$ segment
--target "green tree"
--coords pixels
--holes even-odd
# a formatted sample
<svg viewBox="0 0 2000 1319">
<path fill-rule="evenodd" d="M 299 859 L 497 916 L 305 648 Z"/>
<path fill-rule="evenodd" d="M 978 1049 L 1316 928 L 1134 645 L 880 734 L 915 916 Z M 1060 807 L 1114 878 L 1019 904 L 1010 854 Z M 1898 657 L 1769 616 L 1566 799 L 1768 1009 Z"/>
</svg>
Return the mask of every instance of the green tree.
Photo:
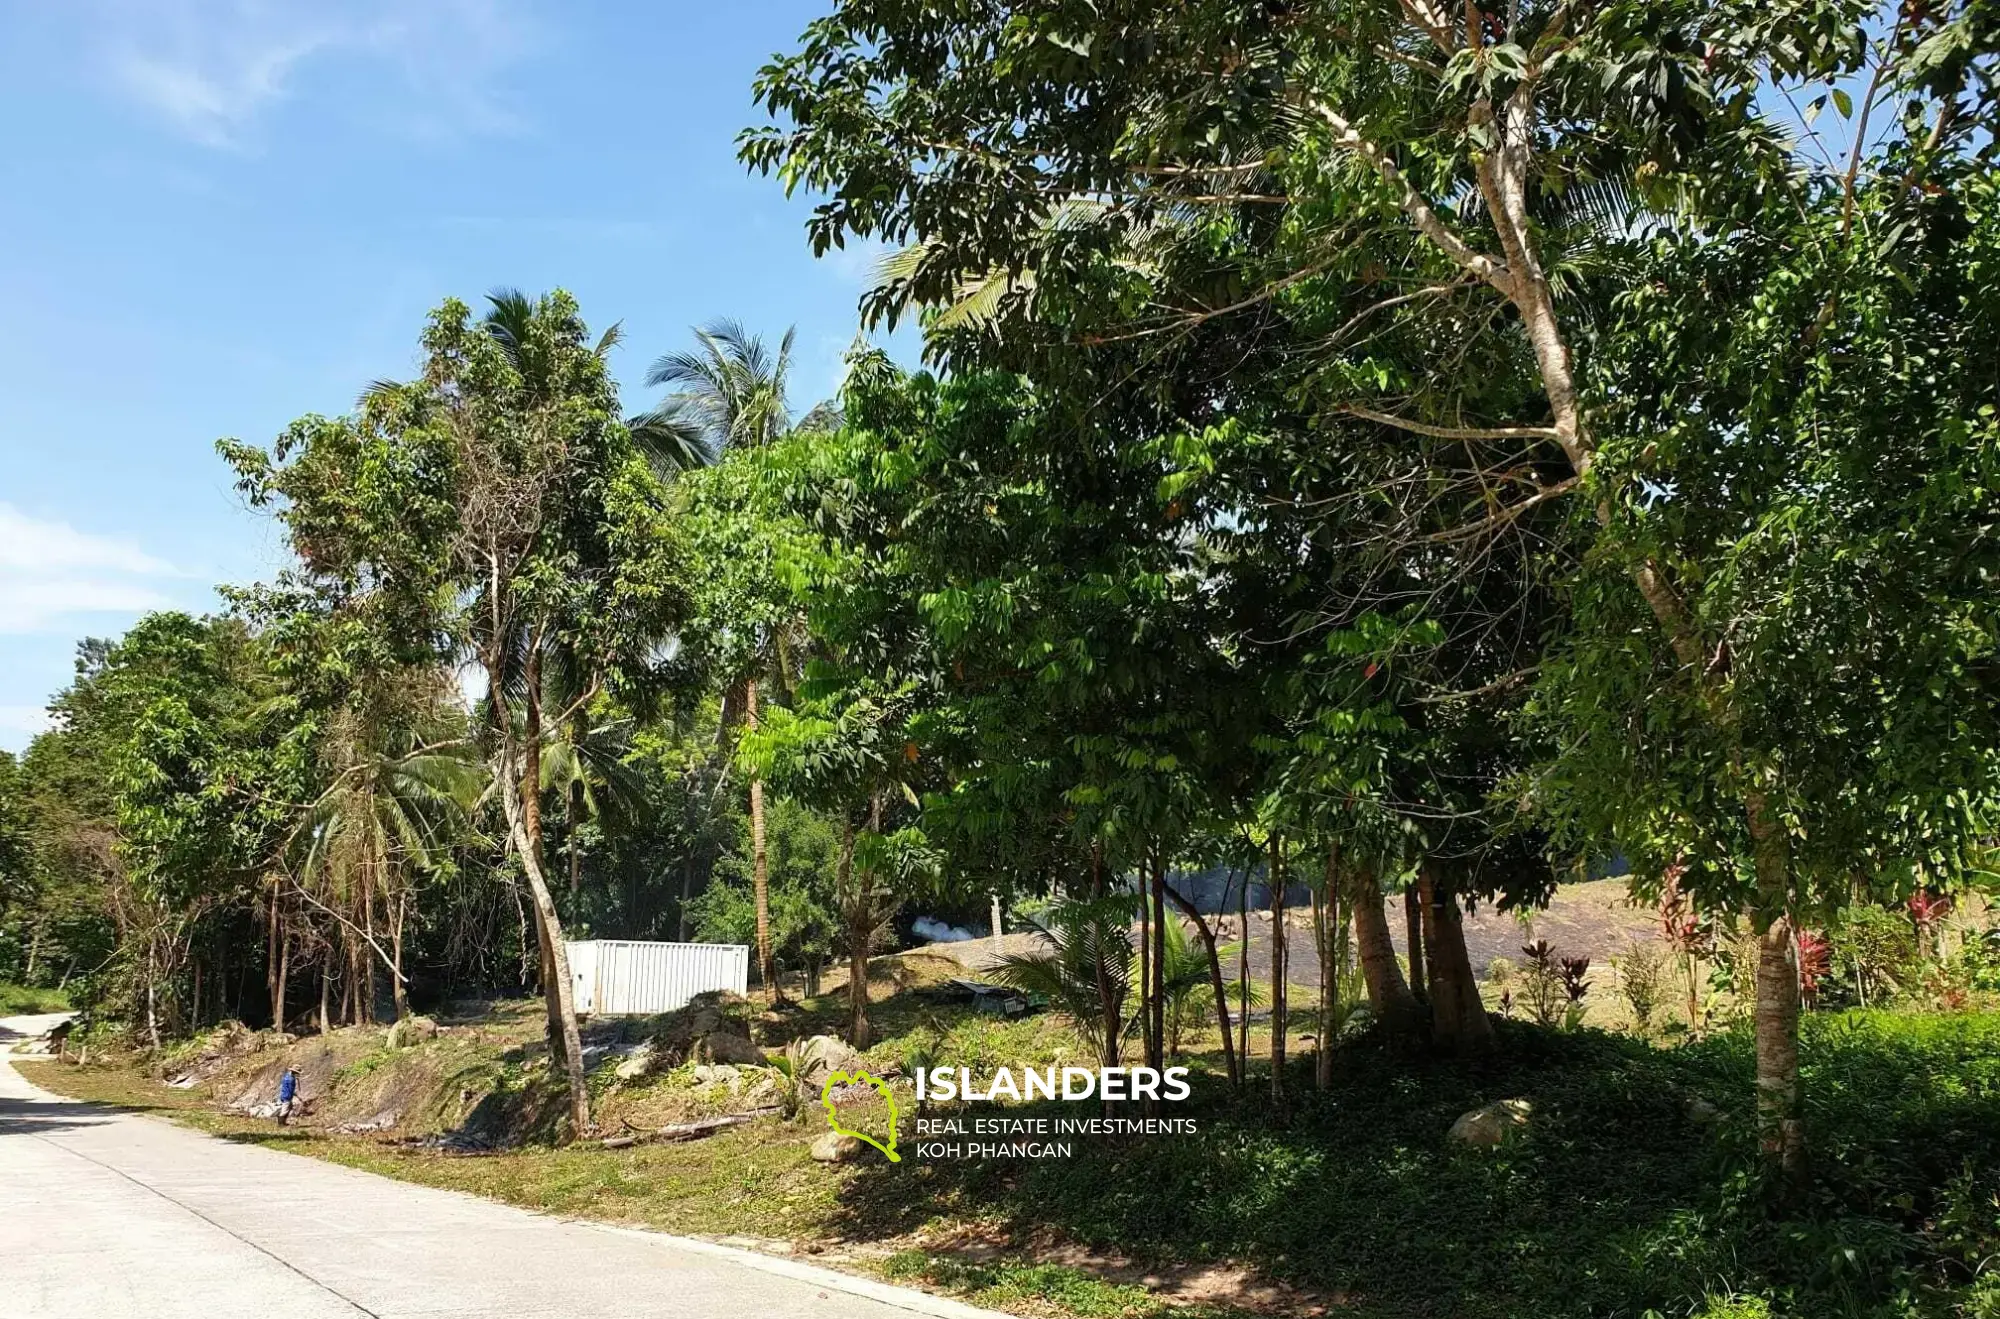
<svg viewBox="0 0 2000 1319">
<path fill-rule="evenodd" d="M 817 993 L 818 975 L 832 953 L 841 925 L 834 880 L 840 857 L 840 834 L 833 823 L 790 798 L 781 795 L 773 797 L 766 823 L 768 895 L 765 908 L 774 964 L 781 973 L 788 966 L 804 972 L 808 995 Z M 736 849 L 717 860 L 714 881 L 693 904 L 694 928 L 703 941 L 751 944 L 757 936 L 758 908 L 754 886 L 754 855 L 749 818 L 740 816 Z"/>
<path fill-rule="evenodd" d="M 1142 0 L 1081 10 L 1052 3 L 950 11 L 899 0 L 848 0 L 811 27 L 801 51 L 764 69 L 757 94 L 782 122 L 746 135 L 745 158 L 825 197 L 809 225 L 816 251 L 868 236 L 923 246 L 865 305 L 873 316 L 950 303 L 998 270 L 1011 274 L 997 313 L 943 345 L 954 357 L 986 358 L 1019 342 L 1083 344 L 1139 334 L 1170 340 L 1230 313 L 1266 315 L 1310 304 L 1333 331 L 1318 344 L 1312 391 L 1332 443 L 1346 442 L 1355 422 L 1461 446 L 1527 449 L 1475 465 L 1488 496 L 1460 533 L 1497 533 L 1567 494 L 1581 497 L 1570 525 L 1650 621 L 1704 742 L 1732 747 L 1703 797 L 1747 843 L 1733 849 L 1763 939 L 1758 1060 L 1766 1152 L 1788 1169 L 1804 1160 L 1797 1104 L 1795 918 L 1821 892 L 1796 801 L 1823 793 L 1801 757 L 1759 743 L 1718 651 L 1730 637 L 1697 598 L 1727 574 L 1711 555 L 1676 559 L 1635 513 L 1669 490 L 1634 462 L 1666 434 L 1625 431 L 1621 376 L 1596 364 L 1597 328 L 1625 295 L 1645 299 L 1653 263 L 1633 259 L 1641 230 L 1657 223 L 1710 252 L 1781 215 L 1804 215 L 1827 265 L 1771 318 L 1754 298 L 1703 306 L 1703 328 L 1755 323 L 1824 369 L 1841 361 L 1825 328 L 1869 301 L 1846 291 L 1945 239 L 1919 212 L 1959 209 L 1942 176 L 1985 151 L 1991 72 L 1972 52 L 1991 22 L 1980 3 L 1928 7 L 1896 19 L 1862 3 L 1532 5 L 1493 15 L 1386 1 L 1303 11 L 1223 0 L 1163 10 Z M 1789 132 L 1765 116 L 1799 90 L 1849 112 L 1852 79 L 1866 80 L 1847 160 L 1812 161 L 1819 136 Z M 1755 410 L 1703 414 L 1711 458 L 1781 453 Z M 1935 652 L 1928 677 L 1970 697 L 1962 672 Z M 1922 455 L 1925 474 L 1951 465 L 1949 429 Z M 1962 836 L 1967 812 L 1939 809 L 1928 823 Z M 1952 784 L 1962 800 L 1986 794 L 1976 767 Z M 1437 469 L 1413 462 L 1402 479 L 1428 488 Z M 1773 776 L 1779 759 L 1799 765 L 1803 780 Z M 1660 340 L 1640 341 L 1660 361 L 1678 356 Z M 1655 316 L 1655 332 L 1693 323 Z"/>
<path fill-rule="evenodd" d="M 330 583 L 365 582 L 388 599 L 382 616 L 408 618 L 407 634 L 437 639 L 439 659 L 462 653 L 483 673 L 489 713 L 481 736 L 491 755 L 493 787 L 535 909 L 553 1056 L 568 1074 L 574 1133 L 590 1129 L 589 1101 L 561 921 L 543 864 L 541 762 L 546 741 L 576 710 L 546 708 L 543 676 L 551 655 L 561 655 L 582 675 L 573 705 L 581 709 L 603 689 L 649 678 L 656 651 L 682 610 L 677 534 L 652 467 L 625 427 L 603 359 L 604 340 L 591 344 L 571 298 L 560 292 L 526 303 L 496 294 L 492 315 L 476 322 L 465 304 L 449 300 L 430 318 L 420 379 L 371 387 L 354 417 L 300 420 L 268 454 L 244 445 L 223 446 L 253 503 L 276 504 L 309 576 Z"/>
</svg>

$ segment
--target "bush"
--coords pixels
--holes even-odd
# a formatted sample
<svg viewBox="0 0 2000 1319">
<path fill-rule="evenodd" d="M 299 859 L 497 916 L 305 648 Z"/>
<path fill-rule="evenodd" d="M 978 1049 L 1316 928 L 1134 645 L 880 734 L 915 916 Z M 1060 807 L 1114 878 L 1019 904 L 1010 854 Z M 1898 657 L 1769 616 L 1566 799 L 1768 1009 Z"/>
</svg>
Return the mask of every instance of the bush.
<svg viewBox="0 0 2000 1319">
<path fill-rule="evenodd" d="M 1640 1032 L 1649 1031 L 1652 1017 L 1664 996 L 1668 962 L 1666 952 L 1652 940 L 1640 940 L 1612 960 L 1619 975 L 1619 988 L 1631 1009 Z"/>
<path fill-rule="evenodd" d="M 1843 991 L 1850 990 L 1860 1006 L 1877 1006 L 1913 986 L 1920 965 L 1916 929 L 1906 915 L 1870 906 L 1851 907 L 1829 932 L 1832 967 Z"/>
</svg>

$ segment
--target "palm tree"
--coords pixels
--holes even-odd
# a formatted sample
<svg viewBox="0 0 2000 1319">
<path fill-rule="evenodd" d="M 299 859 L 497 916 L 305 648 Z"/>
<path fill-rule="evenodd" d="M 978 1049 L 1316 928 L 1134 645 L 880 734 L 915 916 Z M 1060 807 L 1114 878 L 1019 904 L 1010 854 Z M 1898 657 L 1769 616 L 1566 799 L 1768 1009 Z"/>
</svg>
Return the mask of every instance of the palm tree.
<svg viewBox="0 0 2000 1319">
<path fill-rule="evenodd" d="M 774 352 L 737 322 L 726 318 L 695 329 L 696 348 L 663 355 L 655 361 L 645 377 L 648 386 L 675 386 L 658 408 L 633 420 L 632 431 L 671 440 L 669 447 L 681 452 L 705 454 L 710 462 L 726 449 L 762 447 L 798 429 L 821 430 L 838 423 L 838 414 L 831 402 L 821 402 L 795 424 L 787 396 L 796 328 L 787 328 Z"/>
<path fill-rule="evenodd" d="M 1162 921 L 1162 963 L 1160 977 L 1165 1027 L 1163 1050 L 1170 1057 L 1179 1058 L 1183 1034 L 1204 1013 L 1211 1010 L 1215 1001 L 1211 972 L 1211 960 L 1205 948 L 1197 948 L 1190 939 L 1184 922 L 1170 917 Z M 1238 944 L 1231 943 L 1216 948 L 1216 963 L 1238 952 Z M 1136 955 L 1129 970 L 1129 980 L 1135 982 L 1141 977 Z"/>
<path fill-rule="evenodd" d="M 359 972 L 354 986 L 357 1021 L 367 1019 L 373 1006 L 374 962 L 378 957 L 390 970 L 396 1019 L 408 1015 L 407 982 L 402 966 L 403 940 L 414 876 L 432 869 L 461 836 L 484 781 L 479 766 L 465 755 L 409 748 L 407 736 L 381 737 L 359 716 L 349 715 L 331 741 L 335 763 L 330 784 L 305 811 L 295 835 L 302 851 L 296 882 L 308 902 L 330 913 L 344 928 L 352 966 Z M 374 922 L 378 903 L 386 920 L 389 946 L 384 949 Z M 405 742 L 401 752 L 383 744 Z"/>
<path fill-rule="evenodd" d="M 597 819 L 608 811 L 633 816 L 644 806 L 644 778 L 623 761 L 630 748 L 630 720 L 597 721 L 593 718 L 589 702 L 576 687 L 576 666 L 565 656 L 550 655 L 543 663 L 543 709 L 567 712 L 544 730 L 539 783 L 543 793 L 558 795 L 564 803 L 572 916 L 581 889 L 581 855 L 579 827 L 586 818 Z"/>
<path fill-rule="evenodd" d="M 838 412 L 827 402 L 814 407 L 795 427 L 787 395 L 796 329 L 787 328 L 774 352 L 735 320 L 721 319 L 694 330 L 696 348 L 661 355 L 647 372 L 646 384 L 674 386 L 658 408 L 633 420 L 631 430 L 649 452 L 697 455 L 712 463 L 726 450 L 756 448 L 774 443 L 793 431 L 826 429 L 838 424 Z M 753 769 L 748 788 L 752 844 L 752 874 L 759 973 L 767 995 L 775 1000 L 777 993 L 770 927 L 768 861 L 763 780 Z M 759 724 L 760 675 L 784 661 L 784 628 L 756 638 L 747 670 L 725 697 L 725 710 L 739 711 L 746 729 L 754 732 Z"/>
<path fill-rule="evenodd" d="M 1118 1065 L 1124 1036 L 1122 1007 L 1133 981 L 1134 949 L 1131 936 L 1133 900 L 1129 894 L 1113 894 L 1103 898 L 1059 902 L 1044 921 L 1027 921 L 1046 941 L 1046 950 L 1003 957 L 990 973 L 995 980 L 1026 993 L 1040 995 L 1071 1018 L 1078 1032 L 1106 1066 Z"/>
</svg>

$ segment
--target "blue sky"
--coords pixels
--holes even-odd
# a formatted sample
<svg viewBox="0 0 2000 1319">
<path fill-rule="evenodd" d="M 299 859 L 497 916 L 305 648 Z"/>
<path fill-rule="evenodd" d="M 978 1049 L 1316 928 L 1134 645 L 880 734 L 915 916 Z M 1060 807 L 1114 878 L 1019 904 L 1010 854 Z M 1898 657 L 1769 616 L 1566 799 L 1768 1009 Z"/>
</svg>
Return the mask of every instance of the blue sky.
<svg viewBox="0 0 2000 1319">
<path fill-rule="evenodd" d="M 748 90 L 756 68 L 823 7 L 808 1 L 576 5 L 544 0 L 70 0 L 0 6 L 0 331 L 0 749 L 25 746 L 49 697 L 68 682 L 77 637 L 116 634 L 149 607 L 215 608 L 213 583 L 268 577 L 284 554 L 272 525 L 240 504 L 212 447 L 219 436 L 266 442 L 298 414 L 343 411 L 366 381 L 409 371 L 424 312 L 449 293 L 473 300 L 495 285 L 573 290 L 594 327 L 622 319 L 627 339 L 615 362 L 630 407 L 649 400 L 639 381 L 652 357 L 686 343 L 689 326 L 728 314 L 771 336 L 798 325 L 795 403 L 804 406 L 833 390 L 873 252 L 811 260 L 802 232 L 807 206 L 735 162 L 733 136 L 756 118 Z"/>
</svg>

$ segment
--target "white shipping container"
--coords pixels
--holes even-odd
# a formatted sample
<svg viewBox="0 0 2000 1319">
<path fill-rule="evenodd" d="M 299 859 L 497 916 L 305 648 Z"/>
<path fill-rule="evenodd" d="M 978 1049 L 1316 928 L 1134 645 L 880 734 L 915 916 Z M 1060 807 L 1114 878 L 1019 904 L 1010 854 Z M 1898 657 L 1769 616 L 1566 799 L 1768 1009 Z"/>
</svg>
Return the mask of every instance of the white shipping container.
<svg viewBox="0 0 2000 1319">
<path fill-rule="evenodd" d="M 593 1015 L 647 1015 L 677 1010 L 699 993 L 718 990 L 746 994 L 749 950 L 746 945 L 732 945 L 596 940 L 566 943 L 578 1012 Z"/>
</svg>

